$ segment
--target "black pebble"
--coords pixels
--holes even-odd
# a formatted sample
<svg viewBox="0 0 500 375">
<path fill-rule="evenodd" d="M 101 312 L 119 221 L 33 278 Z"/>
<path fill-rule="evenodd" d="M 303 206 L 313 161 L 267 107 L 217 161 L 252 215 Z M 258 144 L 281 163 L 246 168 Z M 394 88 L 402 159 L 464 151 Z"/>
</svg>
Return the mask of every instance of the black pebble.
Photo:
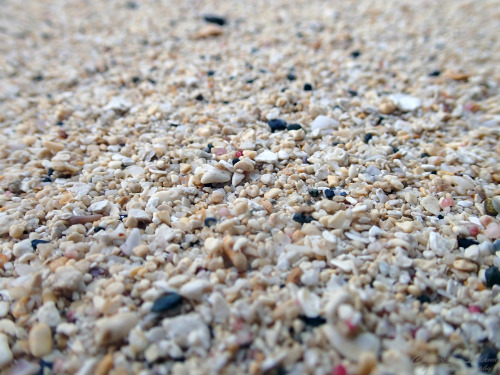
<svg viewBox="0 0 500 375">
<path fill-rule="evenodd" d="M 289 131 L 294 130 L 298 130 L 302 129 L 302 126 L 299 124 L 291 124 L 287 126 L 287 130 Z"/>
<path fill-rule="evenodd" d="M 273 133 L 276 131 L 282 130 L 286 130 L 287 128 L 287 124 L 284 120 L 280 119 L 272 119 L 268 121 L 268 124 L 271 129 L 272 134 Z"/>
<path fill-rule="evenodd" d="M 439 215 L 436 217 L 440 220 L 444 219 L 444 216 L 443 215 Z"/>
<path fill-rule="evenodd" d="M 156 299 L 151 309 L 151 312 L 160 313 L 173 309 L 181 305 L 182 301 L 182 297 L 176 293 L 171 293 L 166 295 L 165 295 Z"/>
<path fill-rule="evenodd" d="M 287 78 L 289 81 L 293 81 L 297 78 L 296 77 L 293 73 L 289 73 L 287 76 Z"/>
<path fill-rule="evenodd" d="M 399 149 L 396 147 L 392 147 L 393 151 L 393 153 L 395 153 L 399 152 Z"/>
<path fill-rule="evenodd" d="M 130 1 L 126 3 L 126 7 L 129 9 L 137 9 L 138 6 L 136 2 L 132 1 Z"/>
<path fill-rule="evenodd" d="M 204 225 L 207 227 L 209 227 L 216 224 L 217 222 L 218 221 L 214 218 L 206 218 L 204 221 Z"/>
<path fill-rule="evenodd" d="M 352 96 L 356 96 L 358 95 L 357 91 L 348 89 L 349 90 L 347 90 L 350 95 Z"/>
<path fill-rule="evenodd" d="M 308 192 L 311 197 L 318 197 L 319 193 L 320 192 L 316 189 L 310 189 Z"/>
<path fill-rule="evenodd" d="M 300 316 L 300 319 L 306 324 L 313 327 L 317 327 L 322 325 L 326 323 L 326 319 L 320 316 L 314 317 L 313 318 L 304 316 Z"/>
<path fill-rule="evenodd" d="M 428 75 L 431 77 L 436 77 L 440 76 L 441 72 L 442 71 L 436 70 L 432 72 Z"/>
<path fill-rule="evenodd" d="M 305 92 L 306 91 L 312 91 L 313 89 L 312 85 L 308 83 L 306 83 L 303 88 Z"/>
<path fill-rule="evenodd" d="M 238 158 L 234 158 L 232 161 L 232 165 L 234 165 L 241 160 Z"/>
<path fill-rule="evenodd" d="M 105 228 L 99 227 L 95 227 L 94 229 L 94 233 L 97 233 L 103 230 L 105 230 Z"/>
<path fill-rule="evenodd" d="M 216 71 L 210 70 L 208 71 L 207 72 L 207 76 L 210 76 L 208 77 L 213 76 L 214 76 L 215 72 Z"/>
<path fill-rule="evenodd" d="M 347 196 L 347 192 L 341 192 L 340 195 L 343 196 Z"/>
<path fill-rule="evenodd" d="M 497 267 L 493 266 L 490 266 L 485 273 L 486 285 L 489 289 L 495 285 L 500 285 L 500 272 Z"/>
<path fill-rule="evenodd" d="M 211 23 L 218 24 L 216 25 L 222 26 L 226 24 L 226 20 L 222 17 L 214 15 L 208 14 L 206 15 L 204 15 L 203 18 L 206 22 Z"/>
<path fill-rule="evenodd" d="M 421 304 L 426 303 L 430 303 L 431 301 L 431 299 L 426 295 L 422 295 L 416 298 L 418 299 L 416 300 L 420 301 Z"/>
<path fill-rule="evenodd" d="M 331 199 L 335 196 L 335 193 L 333 189 L 326 189 L 324 192 L 326 198 Z"/>
<path fill-rule="evenodd" d="M 420 157 L 423 158 L 430 157 L 430 154 L 429 154 L 425 152 L 421 154 Z"/>
<path fill-rule="evenodd" d="M 491 373 L 498 361 L 497 355 L 497 351 L 494 347 L 487 346 L 481 353 L 478 360 L 478 366 L 480 371 L 487 373 Z"/>
<path fill-rule="evenodd" d="M 302 223 L 300 224 L 308 223 L 312 222 L 314 219 L 310 216 L 303 213 L 296 213 L 298 214 L 294 214 L 292 218 L 295 222 Z"/>
<path fill-rule="evenodd" d="M 32 246 L 35 251 L 37 250 L 37 246 L 40 244 L 49 243 L 49 241 L 36 239 L 34 240 L 32 240 L 31 243 Z"/>
<path fill-rule="evenodd" d="M 373 137 L 374 136 L 370 133 L 366 133 L 364 137 L 364 143 L 368 144 L 368 143 Z"/>
<path fill-rule="evenodd" d="M 52 179 L 49 177 L 44 177 L 42 181 L 43 182 L 52 182 Z"/>
<path fill-rule="evenodd" d="M 120 214 L 119 216 L 119 220 L 122 221 L 123 221 L 124 218 L 127 218 L 128 215 L 126 214 Z"/>
<path fill-rule="evenodd" d="M 57 121 L 55 125 L 58 126 L 63 126 L 64 125 L 63 121 L 58 121 L 58 123 Z"/>
<path fill-rule="evenodd" d="M 356 50 L 352 52 L 351 55 L 354 58 L 358 58 L 361 54 L 361 52 L 357 50 Z"/>
<path fill-rule="evenodd" d="M 198 101 L 203 101 L 204 98 L 202 94 L 199 94 L 194 98 Z"/>
<path fill-rule="evenodd" d="M 458 247 L 462 247 L 465 249 L 466 249 L 472 245 L 476 245 L 480 243 L 479 242 L 471 239 L 465 238 L 458 238 Z"/>
<path fill-rule="evenodd" d="M 47 174 L 49 177 L 53 175 L 54 171 L 54 169 L 50 168 L 49 167 Z"/>
<path fill-rule="evenodd" d="M 39 82 L 43 80 L 44 79 L 43 75 L 39 74 L 40 75 L 36 75 L 35 78 L 34 76 L 32 80 L 35 82 Z"/>
<path fill-rule="evenodd" d="M 140 81 L 140 77 L 136 77 L 138 76 L 132 78 L 132 82 L 135 84 L 138 84 Z"/>
</svg>

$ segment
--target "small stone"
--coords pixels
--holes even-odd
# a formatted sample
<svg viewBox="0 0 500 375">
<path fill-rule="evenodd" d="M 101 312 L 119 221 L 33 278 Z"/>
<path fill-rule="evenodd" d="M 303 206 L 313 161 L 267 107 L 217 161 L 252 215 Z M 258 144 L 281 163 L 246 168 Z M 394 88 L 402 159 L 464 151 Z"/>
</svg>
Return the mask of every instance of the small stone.
<svg viewBox="0 0 500 375">
<path fill-rule="evenodd" d="M 453 268 L 457 269 L 457 270 L 470 273 L 471 272 L 477 272 L 477 270 L 478 266 L 473 262 L 469 260 L 465 259 L 458 259 L 453 262 Z"/>
<path fill-rule="evenodd" d="M 332 199 L 335 195 L 335 191 L 333 189 L 327 188 L 329 189 L 324 190 L 325 197 L 329 199 Z"/>
<path fill-rule="evenodd" d="M 60 322 L 61 318 L 58 310 L 55 305 L 54 301 L 46 301 L 38 310 L 36 315 L 39 322 L 44 323 L 53 328 L 57 326 Z"/>
<path fill-rule="evenodd" d="M 0 319 L 5 317 L 8 313 L 10 308 L 10 306 L 9 302 L 5 301 L 0 301 Z"/>
<path fill-rule="evenodd" d="M 29 335 L 29 345 L 30 351 L 32 355 L 39 358 L 51 353 L 53 344 L 51 328 L 47 324 L 43 323 L 37 323 L 31 328 Z"/>
<path fill-rule="evenodd" d="M 421 203 L 424 208 L 429 212 L 434 215 L 438 215 L 441 211 L 440 204 L 439 206 L 439 201 L 436 197 L 428 195 L 422 199 L 421 198 Z"/>
<path fill-rule="evenodd" d="M 323 134 L 321 135 L 328 134 L 332 130 L 338 128 L 340 124 L 339 122 L 333 119 L 323 115 L 318 115 L 314 120 L 311 125 L 311 130 L 314 131 L 318 131 L 318 133 Z"/>
<path fill-rule="evenodd" d="M 484 233 L 484 235 L 490 239 L 491 239 L 495 240 L 500 238 L 500 225 L 494 222 L 491 222 L 486 228 L 483 233 Z"/>
<path fill-rule="evenodd" d="M 201 179 L 201 184 L 222 183 L 227 182 L 231 180 L 231 173 L 228 171 L 217 168 L 210 166 L 210 167 L 207 172 L 204 173 Z"/>
<path fill-rule="evenodd" d="M 9 229 L 9 236 L 12 236 L 10 237 L 18 239 L 22 238 L 25 228 L 23 225 L 17 224 L 13 224 Z"/>
<path fill-rule="evenodd" d="M 352 220 L 348 219 L 346 211 L 340 210 L 341 211 L 337 211 L 334 215 L 327 215 L 320 218 L 320 223 L 327 228 L 332 229 L 347 229 L 349 226 L 351 221 Z"/>
<path fill-rule="evenodd" d="M 298 214 L 294 214 L 292 218 L 293 220 L 294 221 L 301 224 L 313 222 L 314 218 L 310 216 L 303 213 L 296 213 Z"/>
<path fill-rule="evenodd" d="M 215 226 L 217 224 L 217 220 L 215 218 L 211 218 L 209 217 L 210 218 L 205 218 L 204 223 L 205 226 L 208 227 Z"/>
<path fill-rule="evenodd" d="M 379 107 L 379 111 L 384 114 L 390 114 L 394 112 L 397 108 L 397 106 L 391 101 L 386 101 L 382 103 L 381 103 Z"/>
<path fill-rule="evenodd" d="M 219 252 L 222 248 L 222 240 L 215 238 L 210 237 L 206 239 L 205 238 L 204 246 L 207 251 L 211 254 L 215 254 Z"/>
<path fill-rule="evenodd" d="M 89 211 L 93 212 L 94 213 L 101 213 L 101 214 L 107 209 L 110 204 L 111 203 L 107 200 L 103 200 L 94 203 L 89 206 Z"/>
<path fill-rule="evenodd" d="M 95 331 L 94 336 L 96 344 L 100 346 L 104 346 L 110 344 L 119 342 L 128 336 L 129 332 L 139 321 L 136 313 L 130 312 L 123 312 L 125 313 L 120 313 L 111 317 L 100 318 L 95 324 Z"/>
<path fill-rule="evenodd" d="M 224 26 L 226 23 L 226 19 L 220 16 L 211 14 L 204 14 L 203 17 L 204 21 L 215 24 L 220 26 Z"/>
<path fill-rule="evenodd" d="M 498 351 L 494 348 L 490 346 L 487 346 L 481 353 L 478 360 L 478 366 L 479 370 L 485 373 L 491 373 L 493 370 L 498 361 Z"/>
<path fill-rule="evenodd" d="M 464 256 L 465 258 L 478 261 L 481 257 L 481 255 L 478 246 L 474 245 L 467 248 L 464 252 Z"/>
<path fill-rule="evenodd" d="M 406 112 L 413 111 L 421 107 L 422 103 L 420 99 L 418 98 L 403 94 L 395 94 L 390 96 L 390 98 L 400 110 Z"/>
<path fill-rule="evenodd" d="M 310 189 L 308 192 L 311 197 L 318 197 L 319 195 L 319 191 L 316 189 Z"/>
<path fill-rule="evenodd" d="M 248 261 L 245 255 L 241 251 L 237 251 L 233 250 L 235 240 L 230 235 L 226 235 L 223 240 L 222 248 L 226 257 L 230 260 L 233 265 L 239 272 L 245 272 L 248 266 Z"/>
<path fill-rule="evenodd" d="M 310 84 L 309 83 L 305 83 L 303 87 L 304 91 L 311 91 L 313 90 L 313 86 Z"/>
<path fill-rule="evenodd" d="M 282 190 L 278 188 L 272 188 L 264 194 L 264 198 L 269 199 L 274 199 L 279 196 L 282 192 Z"/>
<path fill-rule="evenodd" d="M 373 134 L 369 133 L 366 133 L 363 140 L 364 142 L 364 143 L 368 144 L 371 139 L 373 138 Z"/>
<path fill-rule="evenodd" d="M 493 199 L 489 198 L 485 200 L 484 205 L 485 210 L 487 214 L 492 216 L 496 216 L 498 213 L 494 206 L 493 201 Z"/>
<path fill-rule="evenodd" d="M 65 148 L 64 144 L 50 141 L 46 141 L 44 142 L 43 143 L 44 148 L 45 147 L 54 154 L 57 153 Z"/>
<path fill-rule="evenodd" d="M 195 39 L 202 39 L 219 36 L 222 35 L 223 31 L 222 27 L 219 26 L 214 24 L 210 24 L 203 27 L 194 35 Z"/>
<path fill-rule="evenodd" d="M 74 267 L 70 265 L 68 266 L 61 266 L 56 269 L 55 274 L 55 280 L 53 284 L 53 289 L 58 289 L 64 291 L 73 291 L 79 288 L 80 284 L 83 280 L 83 276 L 81 272 Z"/>
<path fill-rule="evenodd" d="M 473 245 L 477 245 L 480 243 L 476 241 L 468 238 L 458 238 L 457 242 L 458 246 L 463 248 L 466 249 L 471 246 Z"/>
<path fill-rule="evenodd" d="M 145 211 L 141 209 L 130 209 L 127 216 L 135 219 L 139 222 L 150 222 L 152 219 L 151 215 Z"/>
<path fill-rule="evenodd" d="M 302 126 L 299 124 L 290 124 L 287 126 L 287 130 L 289 131 L 298 130 L 302 129 Z"/>
<path fill-rule="evenodd" d="M 276 131 L 286 130 L 287 128 L 287 124 L 284 120 L 280 119 L 271 119 L 267 121 L 270 128 L 272 133 L 273 133 Z"/>
<path fill-rule="evenodd" d="M 265 163 L 277 163 L 278 161 L 278 155 L 275 153 L 268 150 L 265 150 L 265 151 L 261 153 L 255 157 L 255 161 Z"/>
<path fill-rule="evenodd" d="M 363 352 L 367 352 L 378 353 L 380 349 L 380 339 L 375 335 L 369 332 L 362 333 L 352 338 L 344 337 L 334 326 L 324 325 L 322 328 L 326 334 L 332 346 L 343 356 L 353 361 L 358 361 Z"/>
<path fill-rule="evenodd" d="M 31 245 L 33 249 L 34 250 L 36 251 L 38 246 L 42 244 L 47 244 L 51 242 L 44 240 L 34 239 L 36 240 L 31 241 Z"/>
<path fill-rule="evenodd" d="M 240 160 L 242 161 L 239 161 L 235 164 L 234 165 L 235 169 L 239 169 L 244 171 L 245 172 L 251 172 L 254 170 L 254 166 L 249 162 L 245 160 Z"/>
<path fill-rule="evenodd" d="M 181 287 L 179 293 L 183 296 L 190 299 L 196 300 L 200 300 L 206 290 L 210 289 L 210 283 L 206 280 L 198 279 L 191 281 Z"/>
<path fill-rule="evenodd" d="M 162 313 L 173 310 L 180 306 L 182 303 L 182 297 L 178 294 L 173 292 L 166 295 L 160 297 L 156 299 L 151 309 L 151 312 L 158 313 Z"/>
<path fill-rule="evenodd" d="M 25 254 L 33 252 L 32 242 L 28 239 L 26 239 L 14 244 L 13 249 L 13 253 L 15 257 L 20 257 Z"/>
<path fill-rule="evenodd" d="M 303 272 L 301 268 L 300 267 L 296 267 L 292 269 L 292 270 L 288 275 L 286 279 L 286 284 L 291 283 L 295 284 L 299 284 L 301 276 L 302 276 Z"/>
<path fill-rule="evenodd" d="M 13 355 L 9 346 L 8 342 L 8 338 L 4 333 L 0 333 L 0 369 L 4 368 L 5 367 L 11 363 L 13 359 Z"/>
<path fill-rule="evenodd" d="M 485 271 L 486 287 L 491 288 L 495 285 L 500 285 L 500 273 L 499 269 L 495 266 L 491 266 Z"/>
</svg>

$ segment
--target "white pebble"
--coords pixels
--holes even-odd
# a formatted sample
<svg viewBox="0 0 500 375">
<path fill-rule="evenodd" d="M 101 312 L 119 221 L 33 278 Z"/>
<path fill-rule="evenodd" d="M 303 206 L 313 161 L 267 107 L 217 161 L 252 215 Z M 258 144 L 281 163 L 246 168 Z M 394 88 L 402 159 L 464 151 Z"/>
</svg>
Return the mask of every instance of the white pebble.
<svg viewBox="0 0 500 375">
<path fill-rule="evenodd" d="M 319 132 L 321 134 L 327 133 L 332 130 L 338 128 L 340 124 L 339 122 L 333 119 L 323 115 L 318 115 L 314 120 L 311 125 L 311 130 Z"/>
<path fill-rule="evenodd" d="M 305 316 L 312 318 L 319 316 L 321 301 L 320 297 L 305 288 L 301 288 L 298 292 L 297 296 L 300 306 L 301 306 Z"/>
<path fill-rule="evenodd" d="M 421 100 L 418 98 L 403 94 L 395 94 L 390 96 L 390 98 L 398 108 L 402 111 L 406 112 L 413 111 L 419 108 L 422 104 Z"/>
<path fill-rule="evenodd" d="M 210 288 L 210 283 L 206 280 L 198 279 L 191 281 L 181 287 L 179 293 L 183 296 L 190 299 L 196 300 L 200 300 L 206 290 Z"/>
<path fill-rule="evenodd" d="M 55 305 L 54 301 L 47 301 L 42 305 L 37 312 L 37 318 L 39 322 L 44 323 L 51 327 L 56 327 L 59 323 L 61 319 L 59 312 Z"/>
<path fill-rule="evenodd" d="M 125 242 L 120 248 L 123 252 L 124 254 L 129 255 L 131 254 L 133 249 L 141 244 L 141 234 L 139 229 L 137 228 L 133 228 L 129 234 L 126 241 Z"/>
<path fill-rule="evenodd" d="M 268 150 L 266 150 L 260 154 L 256 156 L 255 161 L 259 162 L 270 163 L 276 163 L 278 160 L 278 155 Z"/>
<path fill-rule="evenodd" d="M 11 363 L 13 359 L 13 355 L 11 351 L 8 343 L 8 339 L 6 335 L 2 333 L 0 333 L 0 369 Z"/>
<path fill-rule="evenodd" d="M 108 200 L 103 200 L 101 201 L 95 202 L 90 205 L 88 210 L 94 213 L 103 213 L 106 209 L 110 203 Z"/>
<path fill-rule="evenodd" d="M 25 254 L 34 252 L 30 239 L 26 239 L 22 241 L 21 241 L 13 246 L 13 252 L 14 256 L 19 257 L 20 257 Z"/>
<path fill-rule="evenodd" d="M 128 213 L 128 216 L 134 218 L 138 221 L 151 221 L 152 218 L 150 214 L 143 210 L 139 209 L 130 209 Z"/>
<path fill-rule="evenodd" d="M 421 198 L 421 203 L 424 208 L 429 212 L 434 215 L 438 215 L 441 211 L 440 204 L 439 206 L 439 201 L 436 197 L 428 195 L 422 199 Z"/>
<path fill-rule="evenodd" d="M 203 175 L 201 179 L 201 183 L 203 184 L 216 183 L 222 183 L 227 182 L 231 180 L 231 173 L 228 171 L 217 168 L 210 166 L 209 167 Z"/>
</svg>

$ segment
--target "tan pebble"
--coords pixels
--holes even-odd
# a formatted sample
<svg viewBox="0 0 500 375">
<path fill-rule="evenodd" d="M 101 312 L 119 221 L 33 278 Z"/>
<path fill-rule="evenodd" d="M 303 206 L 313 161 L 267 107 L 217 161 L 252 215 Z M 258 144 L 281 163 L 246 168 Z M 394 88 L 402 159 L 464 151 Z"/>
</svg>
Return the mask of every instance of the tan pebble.
<svg viewBox="0 0 500 375">
<path fill-rule="evenodd" d="M 144 257 L 148 254 L 149 250 L 149 246 L 145 244 L 144 244 L 136 247 L 132 250 L 133 254 L 139 257 Z"/>
<path fill-rule="evenodd" d="M 478 267 L 477 264 L 471 261 L 464 259 L 458 259 L 453 262 L 453 267 L 458 270 L 460 271 L 467 272 L 477 272 Z"/>
<path fill-rule="evenodd" d="M 300 282 L 300 277 L 302 276 L 303 272 L 301 268 L 300 267 L 296 267 L 292 269 L 292 270 L 288 275 L 286 279 L 286 284 L 290 283 L 297 284 Z"/>
<path fill-rule="evenodd" d="M 333 201 L 325 199 L 323 201 L 322 199 L 321 205 L 322 207 L 327 213 L 332 214 L 340 209 L 340 206 L 338 202 Z"/>
<path fill-rule="evenodd" d="M 64 265 L 68 260 L 69 259 L 65 257 L 61 257 L 53 261 L 49 264 L 49 267 L 53 273 L 56 269 Z"/>
<path fill-rule="evenodd" d="M 381 104 L 379 107 L 379 111 L 384 114 L 389 114 L 393 113 L 396 109 L 397 108 L 395 104 L 391 101 L 386 101 L 382 103 Z"/>
<path fill-rule="evenodd" d="M 359 369 L 357 374 L 360 375 L 370 375 L 377 365 L 377 358 L 376 358 L 374 353 L 372 352 L 368 352 L 364 351 L 366 352 L 362 352 L 359 358 Z"/>
<path fill-rule="evenodd" d="M 294 300 L 289 300 L 284 303 L 279 303 L 272 313 L 273 320 L 291 321 L 298 316 L 299 310 L 297 305 Z"/>
<path fill-rule="evenodd" d="M 233 251 L 234 240 L 232 236 L 226 235 L 223 240 L 222 247 L 225 254 L 231 262 L 236 269 L 240 272 L 246 271 L 248 264 L 246 256 L 240 251 Z"/>
<path fill-rule="evenodd" d="M 272 188 L 264 194 L 264 198 L 269 199 L 274 199 L 279 195 L 282 193 L 282 189 L 276 188 Z"/>
<path fill-rule="evenodd" d="M 9 235 L 10 237 L 18 239 L 22 237 L 23 236 L 24 228 L 25 227 L 19 224 L 15 224 L 15 225 L 10 226 L 9 231 Z"/>
<path fill-rule="evenodd" d="M 245 172 L 251 172 L 254 170 L 254 166 L 249 162 L 245 160 L 241 160 L 235 164 L 234 167 L 237 170 L 242 170 Z"/>
<path fill-rule="evenodd" d="M 296 230 L 292 235 L 292 240 L 293 242 L 297 242 L 301 240 L 305 237 L 305 234 L 300 230 Z"/>
<path fill-rule="evenodd" d="M 0 334 L 0 369 L 4 368 L 6 366 L 11 363 L 13 359 L 13 355 L 9 346 L 8 342 L 8 338 L 5 334 L 1 333 Z"/>
<path fill-rule="evenodd" d="M 210 197 L 210 199 L 211 203 L 216 204 L 218 204 L 222 202 L 224 198 L 224 195 L 221 193 L 217 191 L 213 193 L 212 193 Z"/>
<path fill-rule="evenodd" d="M 414 223 L 411 221 L 405 221 L 403 222 L 397 222 L 395 223 L 397 227 L 407 233 L 412 233 L 415 229 Z"/>
<path fill-rule="evenodd" d="M 44 143 L 43 141 L 43 146 L 50 150 L 52 153 L 56 153 L 63 150 L 65 146 L 63 145 L 65 144 L 57 143 L 58 142 L 45 141 Z"/>
<path fill-rule="evenodd" d="M 130 330 L 137 324 L 139 320 L 136 314 L 131 312 L 126 312 L 124 313 L 120 313 L 111 317 L 101 318 L 95 324 L 95 341 L 97 345 L 102 346 L 118 342 L 127 337 Z"/>
<path fill-rule="evenodd" d="M 205 238 L 204 246 L 207 251 L 211 254 L 215 254 L 219 253 L 222 248 L 222 240 L 215 238 L 210 237 L 206 239 Z"/>
<path fill-rule="evenodd" d="M 37 138 L 33 136 L 25 136 L 24 138 L 23 136 L 23 141 L 27 146 L 31 146 L 36 142 Z"/>
<path fill-rule="evenodd" d="M 330 229 L 346 229 L 348 228 L 350 224 L 350 220 L 348 219 L 345 211 L 338 211 L 333 215 L 329 215 L 321 217 L 319 220 L 321 224 Z"/>
<path fill-rule="evenodd" d="M 197 39 L 201 39 L 218 36 L 222 34 L 223 33 L 223 29 L 219 26 L 210 24 L 203 27 L 193 36 Z"/>
<path fill-rule="evenodd" d="M 261 199 L 261 201 L 259 203 L 265 208 L 268 213 L 272 213 L 273 211 L 273 205 L 269 201 L 265 199 Z"/>
<path fill-rule="evenodd" d="M 109 373 L 113 366 L 113 359 L 112 355 L 108 353 L 107 355 L 106 355 L 100 360 L 95 369 L 94 372 L 95 375 L 106 375 Z"/>
<path fill-rule="evenodd" d="M 43 323 L 36 323 L 32 328 L 29 334 L 29 346 L 31 354 L 36 357 L 42 357 L 48 354 L 52 351 L 53 342 L 51 329 L 47 324 Z"/>
<path fill-rule="evenodd" d="M 180 166 L 180 172 L 183 173 L 188 173 L 191 169 L 191 164 L 183 163 L 181 163 Z"/>
<path fill-rule="evenodd" d="M 303 225 L 301 230 L 305 235 L 316 236 L 321 235 L 321 232 L 318 227 L 313 224 L 309 223 Z"/>
<path fill-rule="evenodd" d="M 105 290 L 105 294 L 109 296 L 121 295 L 125 291 L 125 287 L 123 283 L 121 282 L 113 282 L 107 286 Z"/>
<path fill-rule="evenodd" d="M 330 188 L 335 187 L 339 185 L 340 181 L 339 177 L 335 175 L 332 175 L 327 177 L 327 181 L 328 185 Z"/>
<path fill-rule="evenodd" d="M 243 152 L 243 156 L 247 157 L 253 160 L 257 155 L 257 152 L 252 150 L 244 150 Z"/>
<path fill-rule="evenodd" d="M 439 206 L 439 201 L 436 197 L 432 196 L 427 196 L 420 200 L 422 201 L 421 202 L 422 206 L 429 212 L 434 215 L 438 215 L 441 211 L 440 204 Z"/>
<path fill-rule="evenodd" d="M 493 203 L 493 199 L 489 198 L 485 200 L 484 205 L 485 211 L 488 215 L 495 216 L 499 213 L 497 211 L 495 208 Z"/>
<path fill-rule="evenodd" d="M 239 203 L 235 205 L 235 212 L 238 216 L 244 214 L 248 212 L 248 206 L 247 202 L 239 202 Z"/>
<path fill-rule="evenodd" d="M 168 225 L 172 224 L 171 223 L 171 216 L 169 212 L 165 211 L 159 211 L 155 213 L 155 216 L 162 222 Z"/>
</svg>

